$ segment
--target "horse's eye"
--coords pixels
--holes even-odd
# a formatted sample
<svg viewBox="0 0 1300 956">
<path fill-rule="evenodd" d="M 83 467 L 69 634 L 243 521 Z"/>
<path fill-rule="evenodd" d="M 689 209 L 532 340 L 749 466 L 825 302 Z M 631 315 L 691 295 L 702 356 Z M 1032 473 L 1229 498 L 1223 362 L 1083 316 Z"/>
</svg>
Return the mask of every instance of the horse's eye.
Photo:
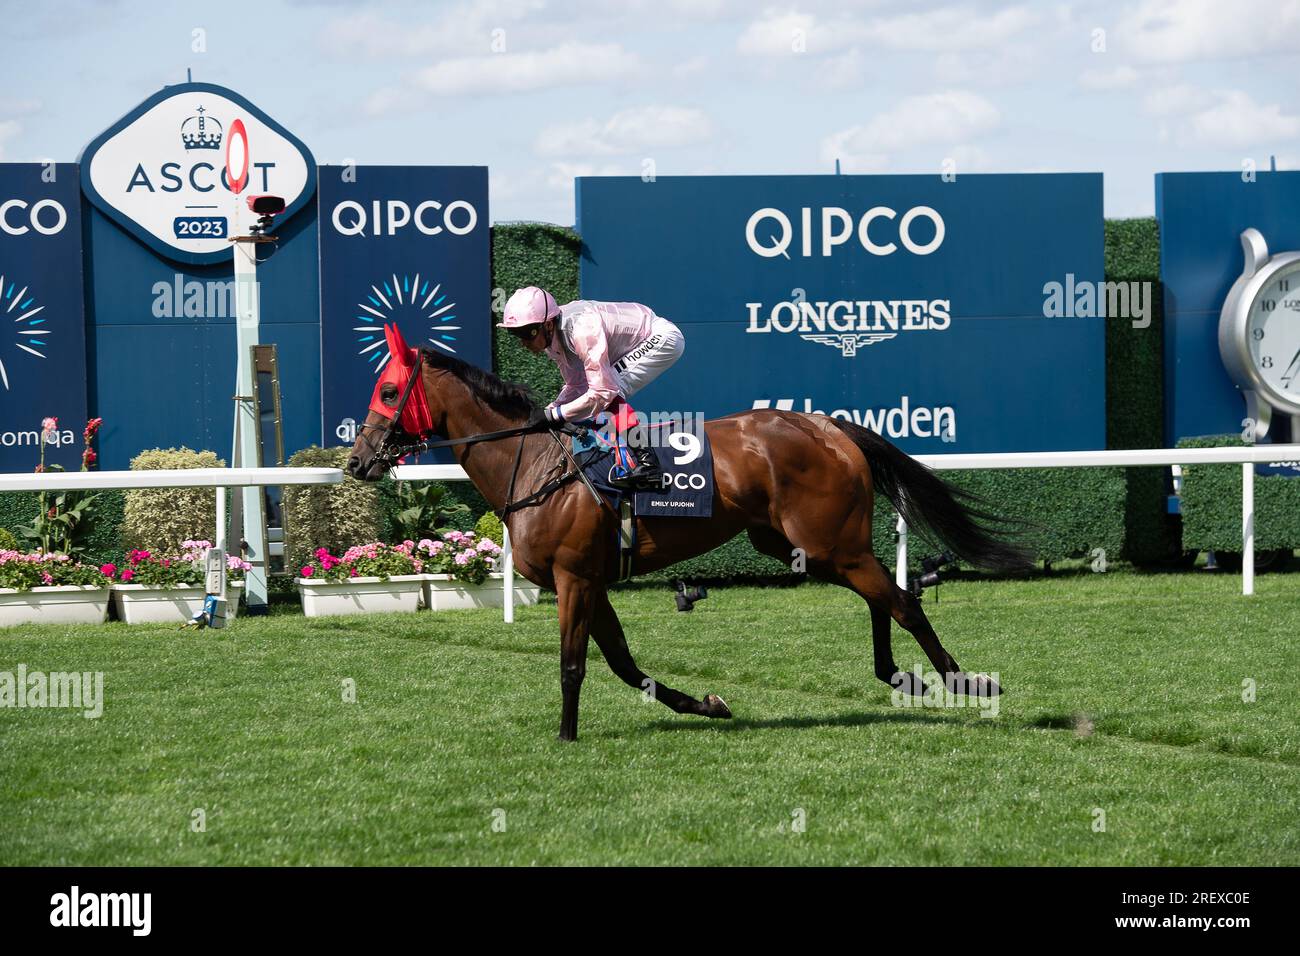
<svg viewBox="0 0 1300 956">
<path fill-rule="evenodd" d="M 381 399 L 384 404 L 390 406 L 395 406 L 398 400 L 398 391 L 395 385 L 387 384 L 381 390 Z"/>
</svg>

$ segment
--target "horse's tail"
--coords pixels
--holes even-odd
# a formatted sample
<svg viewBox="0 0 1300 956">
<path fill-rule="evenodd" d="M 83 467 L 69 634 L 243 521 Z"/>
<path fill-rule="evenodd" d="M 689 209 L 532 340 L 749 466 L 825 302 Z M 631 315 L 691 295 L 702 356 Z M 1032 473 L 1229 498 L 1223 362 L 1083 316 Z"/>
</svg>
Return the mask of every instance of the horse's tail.
<svg viewBox="0 0 1300 956">
<path fill-rule="evenodd" d="M 849 437 L 863 453 L 870 469 L 875 488 L 886 496 L 910 529 L 926 534 L 941 543 L 961 560 L 973 566 L 1000 572 L 1026 571 L 1033 567 L 1033 551 L 1007 538 L 1024 529 L 1023 525 L 1008 520 L 987 509 L 984 499 L 957 488 L 874 432 L 849 421 L 833 418 L 831 422 Z"/>
</svg>

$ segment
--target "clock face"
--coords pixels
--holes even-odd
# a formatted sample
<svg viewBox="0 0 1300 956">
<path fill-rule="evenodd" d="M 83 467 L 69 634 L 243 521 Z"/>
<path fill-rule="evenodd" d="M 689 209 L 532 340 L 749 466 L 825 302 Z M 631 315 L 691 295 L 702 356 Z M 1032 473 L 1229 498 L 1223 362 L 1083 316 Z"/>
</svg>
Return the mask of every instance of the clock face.
<svg viewBox="0 0 1300 956">
<path fill-rule="evenodd" d="M 1300 403 L 1300 261 L 1286 266 L 1271 276 L 1250 304 L 1247 330 L 1250 361 L 1256 373 L 1267 386 L 1291 403 Z"/>
</svg>

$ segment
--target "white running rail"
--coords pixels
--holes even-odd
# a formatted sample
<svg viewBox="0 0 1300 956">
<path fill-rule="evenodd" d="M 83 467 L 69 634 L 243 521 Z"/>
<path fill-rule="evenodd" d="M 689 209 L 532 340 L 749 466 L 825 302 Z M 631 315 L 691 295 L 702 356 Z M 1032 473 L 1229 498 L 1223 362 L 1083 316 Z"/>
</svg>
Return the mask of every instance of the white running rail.
<svg viewBox="0 0 1300 956">
<path fill-rule="evenodd" d="M 1242 594 L 1248 596 L 1254 594 L 1254 464 L 1300 460 L 1300 445 L 1257 445 L 1232 447 L 977 454 L 915 455 L 917 460 L 936 470 L 981 470 L 986 469 L 1133 466 L 1182 466 L 1200 464 L 1240 464 L 1242 468 Z M 900 517 L 897 527 L 896 580 L 900 587 L 907 587 L 907 527 Z"/>
</svg>

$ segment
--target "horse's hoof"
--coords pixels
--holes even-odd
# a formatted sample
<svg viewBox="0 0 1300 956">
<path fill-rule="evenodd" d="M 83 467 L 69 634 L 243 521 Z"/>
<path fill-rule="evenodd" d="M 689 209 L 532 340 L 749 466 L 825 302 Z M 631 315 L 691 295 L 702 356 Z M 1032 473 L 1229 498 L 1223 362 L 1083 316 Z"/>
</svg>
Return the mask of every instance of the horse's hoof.
<svg viewBox="0 0 1300 956">
<path fill-rule="evenodd" d="M 980 673 L 976 674 L 962 673 L 950 674 L 946 679 L 946 684 L 950 693 L 961 694 L 972 697 L 985 698 L 990 698 L 1001 695 L 1003 691 L 999 684 L 988 674 Z"/>
<path fill-rule="evenodd" d="M 899 671 L 895 673 L 889 680 L 890 686 L 894 689 L 906 695 L 917 697 L 924 697 L 927 692 L 927 687 L 923 680 L 916 673 Z"/>
<path fill-rule="evenodd" d="M 711 718 L 722 719 L 730 719 L 732 714 L 724 700 L 719 696 L 715 694 L 708 694 L 703 701 L 705 708 L 704 715 Z"/>
</svg>

